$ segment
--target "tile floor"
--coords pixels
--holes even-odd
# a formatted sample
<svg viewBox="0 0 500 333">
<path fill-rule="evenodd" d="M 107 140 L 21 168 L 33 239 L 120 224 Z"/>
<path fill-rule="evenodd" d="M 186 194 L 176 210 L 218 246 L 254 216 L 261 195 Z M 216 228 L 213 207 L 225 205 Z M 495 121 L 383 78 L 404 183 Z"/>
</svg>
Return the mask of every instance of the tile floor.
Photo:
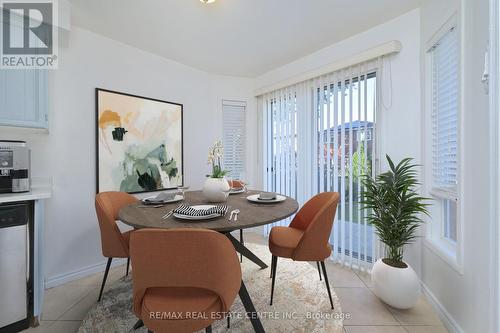
<svg viewBox="0 0 500 333">
<path fill-rule="evenodd" d="M 391 308 L 380 301 L 372 292 L 369 277 L 338 265 L 330 263 L 327 267 L 330 282 L 338 296 L 344 313 L 350 313 L 350 319 L 344 321 L 344 327 L 345 333 L 444 333 L 448 332 L 444 327 L 429 303 L 422 296 L 416 307 L 410 310 L 403 311 Z M 40 326 L 24 331 L 31 333 L 71 333 L 77 331 L 83 318 L 91 307 L 96 302 L 103 273 L 99 273 L 50 289 L 46 291 L 42 316 Z M 107 287 L 125 274 L 125 266 L 119 266 L 111 269 L 108 278 Z M 251 232 L 245 232 L 245 242 L 264 243 L 265 239 L 259 234 Z"/>
</svg>

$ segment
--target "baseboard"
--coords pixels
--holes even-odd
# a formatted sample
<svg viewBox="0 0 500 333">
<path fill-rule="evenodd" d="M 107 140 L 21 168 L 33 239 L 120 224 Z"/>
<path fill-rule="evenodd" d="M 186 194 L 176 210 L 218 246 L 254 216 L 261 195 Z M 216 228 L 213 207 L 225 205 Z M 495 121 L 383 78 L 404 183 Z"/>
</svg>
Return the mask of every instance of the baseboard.
<svg viewBox="0 0 500 333">
<path fill-rule="evenodd" d="M 45 279 L 45 289 L 51 288 L 85 277 L 105 270 L 107 260 L 101 263 L 85 267 L 81 269 L 58 275 Z M 113 259 L 111 267 L 113 267 L 121 265 L 126 264 L 126 258 L 117 258 Z"/>
<path fill-rule="evenodd" d="M 454 333 L 464 333 L 463 330 L 445 308 L 438 300 L 435 296 L 423 282 L 421 282 L 423 292 L 434 309 L 438 314 L 444 325 L 448 330 L 449 332 Z"/>
</svg>

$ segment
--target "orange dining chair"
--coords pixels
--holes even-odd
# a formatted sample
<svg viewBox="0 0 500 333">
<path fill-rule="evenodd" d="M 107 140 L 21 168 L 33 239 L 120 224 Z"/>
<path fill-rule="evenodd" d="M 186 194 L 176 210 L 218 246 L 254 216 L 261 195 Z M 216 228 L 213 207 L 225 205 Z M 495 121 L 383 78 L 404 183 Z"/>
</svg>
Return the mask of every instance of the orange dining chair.
<svg viewBox="0 0 500 333">
<path fill-rule="evenodd" d="M 126 275 L 128 275 L 130 262 L 129 253 L 129 247 L 130 231 L 122 233 L 119 229 L 116 223 L 118 216 L 119 210 L 123 207 L 136 202 L 138 199 L 128 193 L 122 192 L 103 192 L 97 194 L 95 198 L 95 206 L 100 229 L 102 253 L 108 259 L 98 299 L 100 301 L 113 258 L 127 258 Z"/>
<path fill-rule="evenodd" d="M 272 255 L 271 273 L 272 281 L 271 296 L 270 305 L 272 305 L 276 275 L 277 275 L 277 263 L 278 257 L 286 258 L 290 258 L 296 261 L 315 261 L 317 265 L 321 264 L 332 309 L 334 308 L 324 260 L 329 257 L 332 251 L 328 241 L 330 236 L 336 211 L 340 196 L 338 192 L 325 192 L 316 195 L 307 202 L 304 205 L 294 217 L 289 227 L 272 227 L 269 238 L 269 248 Z"/>
<path fill-rule="evenodd" d="M 228 313 L 242 284 L 241 268 L 234 247 L 227 237 L 214 231 L 203 229 L 144 229 L 133 232 L 130 241 L 130 253 L 133 266 L 133 309 L 140 322 L 146 326 L 150 332 L 162 333 L 171 332 L 192 332 L 205 328 L 206 332 L 211 332 L 211 324 L 216 320 L 221 319 Z"/>
<path fill-rule="evenodd" d="M 231 188 L 236 188 L 236 189 L 244 187 L 246 185 L 244 181 L 235 179 L 237 180 L 231 180 L 230 179 L 229 184 Z M 240 233 L 240 243 L 243 244 L 244 244 L 243 233 L 243 229 L 239 229 Z M 242 262 L 243 255 L 241 253 L 240 256 L 240 262 Z"/>
</svg>

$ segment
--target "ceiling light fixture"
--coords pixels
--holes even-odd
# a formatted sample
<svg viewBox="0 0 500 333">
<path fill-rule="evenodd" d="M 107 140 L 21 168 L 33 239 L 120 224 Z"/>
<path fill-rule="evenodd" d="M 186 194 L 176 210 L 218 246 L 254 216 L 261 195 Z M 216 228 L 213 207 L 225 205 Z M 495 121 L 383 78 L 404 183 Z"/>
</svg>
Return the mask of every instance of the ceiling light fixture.
<svg viewBox="0 0 500 333">
<path fill-rule="evenodd" d="M 216 1 L 214 0 L 200 0 L 201 2 L 207 4 L 213 3 Z"/>
</svg>

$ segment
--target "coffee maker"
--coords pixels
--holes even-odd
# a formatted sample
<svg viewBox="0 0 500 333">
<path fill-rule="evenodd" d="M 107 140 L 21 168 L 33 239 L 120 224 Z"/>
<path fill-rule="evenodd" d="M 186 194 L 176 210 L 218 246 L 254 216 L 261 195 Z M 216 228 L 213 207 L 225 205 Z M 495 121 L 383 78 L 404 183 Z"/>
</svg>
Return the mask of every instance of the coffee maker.
<svg viewBox="0 0 500 333">
<path fill-rule="evenodd" d="M 9 193 L 30 192 L 30 151 L 25 142 L 23 141 L 18 141 L 4 140 L 0 142 L 0 193 Z"/>
</svg>

